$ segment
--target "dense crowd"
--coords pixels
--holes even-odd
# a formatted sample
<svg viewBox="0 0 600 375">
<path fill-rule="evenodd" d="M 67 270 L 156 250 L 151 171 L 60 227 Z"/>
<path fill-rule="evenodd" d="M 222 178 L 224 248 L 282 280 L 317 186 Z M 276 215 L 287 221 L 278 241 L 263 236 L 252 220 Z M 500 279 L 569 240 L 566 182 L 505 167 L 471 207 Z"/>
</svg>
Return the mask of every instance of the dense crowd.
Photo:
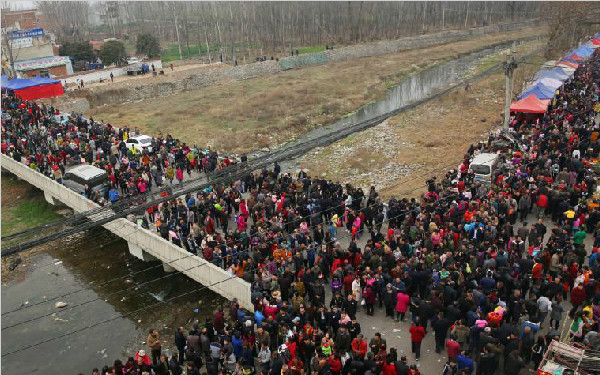
<svg viewBox="0 0 600 375">
<path fill-rule="evenodd" d="M 293 175 L 282 172 L 279 166 L 254 173 L 227 186 L 215 186 L 151 208 L 140 218 L 130 218 L 251 283 L 254 313 L 239 307 L 235 301 L 185 332 L 183 326 L 176 330 L 173 344 L 178 350 L 170 359 L 161 354 L 161 339 L 155 330 L 147 338 L 148 352 L 141 350 L 124 363 L 118 360 L 102 371 L 119 374 L 181 374 L 184 363 L 188 374 L 206 374 L 325 375 L 417 375 L 423 337 L 434 335 L 436 352 L 446 351 L 445 375 L 472 373 L 516 375 L 525 368 L 539 365 L 550 340 L 561 337 L 561 324 L 568 315 L 567 340 L 600 351 L 600 255 L 600 213 L 594 169 L 600 150 L 600 55 L 596 52 L 559 90 L 544 116 L 519 115 L 510 123 L 510 138 L 492 134 L 488 140 L 470 147 L 458 169 L 448 172 L 441 180 L 427 180 L 427 191 L 421 199 L 391 198 L 385 203 L 373 187 L 366 193 L 359 188 L 310 177 L 303 171 Z M 57 179 L 53 165 L 62 170 L 72 160 L 81 159 L 108 169 L 113 190 L 132 195 L 140 181 L 151 181 L 155 173 L 170 173 L 164 169 L 175 168 L 177 179 L 188 168 L 214 170 L 236 161 L 220 158 L 213 150 L 202 151 L 170 138 L 153 140 L 156 152 L 136 154 L 120 146 L 128 131 L 76 117 L 57 125 L 47 116 L 55 110 L 7 97 L 3 101 L 2 150 Z M 366 338 L 356 317 L 361 310 L 372 316 L 378 306 L 391 319 L 410 321 L 412 357 L 401 356 L 379 333 Z M 475 180 L 469 164 L 473 155 L 498 152 L 501 158 L 489 184 Z M 594 242 L 590 255 L 586 249 L 586 243 Z"/>
<path fill-rule="evenodd" d="M 93 189 L 90 185 L 84 192 L 86 197 L 102 204 L 128 198 L 146 193 L 154 186 L 161 187 L 167 182 L 172 185 L 175 181 L 181 186 L 185 177 L 190 178 L 193 171 L 206 174 L 222 169 L 237 162 L 236 156 L 220 155 L 209 147 L 205 149 L 190 146 L 170 136 L 152 138 L 150 144 L 127 146 L 128 139 L 140 133 L 127 127 L 118 128 L 106 123 L 100 123 L 77 114 L 64 115 L 51 106 L 21 100 L 11 96 L 3 96 L 2 103 L 3 128 L 2 133 L 2 152 L 27 164 L 32 168 L 60 182 L 69 167 L 81 164 L 90 164 L 107 171 L 110 182 L 110 189 Z"/>
</svg>

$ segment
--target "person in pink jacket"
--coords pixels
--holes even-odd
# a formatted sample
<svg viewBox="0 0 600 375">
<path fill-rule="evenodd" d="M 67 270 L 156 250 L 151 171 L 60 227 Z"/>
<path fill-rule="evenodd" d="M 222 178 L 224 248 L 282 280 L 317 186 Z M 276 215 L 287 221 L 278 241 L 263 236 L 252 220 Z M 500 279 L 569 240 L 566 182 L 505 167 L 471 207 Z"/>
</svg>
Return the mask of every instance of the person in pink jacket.
<svg viewBox="0 0 600 375">
<path fill-rule="evenodd" d="M 404 321 L 406 311 L 410 301 L 410 299 L 409 295 L 404 292 L 399 292 L 396 297 L 396 305 L 395 309 L 396 313 L 396 320 L 399 321 Z"/>
</svg>

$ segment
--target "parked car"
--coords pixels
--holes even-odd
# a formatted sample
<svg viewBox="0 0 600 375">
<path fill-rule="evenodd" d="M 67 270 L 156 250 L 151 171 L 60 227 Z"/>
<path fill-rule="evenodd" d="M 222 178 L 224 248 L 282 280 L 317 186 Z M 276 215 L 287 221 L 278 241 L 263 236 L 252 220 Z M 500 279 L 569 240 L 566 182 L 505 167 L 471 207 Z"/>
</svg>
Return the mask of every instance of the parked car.
<svg viewBox="0 0 600 375">
<path fill-rule="evenodd" d="M 134 57 L 129 57 L 127 60 L 127 64 L 132 65 L 130 64 L 135 64 L 140 63 L 140 61 L 138 57 L 132 56 Z"/>
<path fill-rule="evenodd" d="M 150 154 L 153 150 L 151 145 L 152 139 L 152 137 L 145 135 L 140 135 L 138 136 L 127 138 L 126 145 L 128 149 L 133 149 L 134 147 L 140 151 L 144 151 L 145 150 L 149 152 Z"/>
<path fill-rule="evenodd" d="M 498 164 L 499 160 L 499 155 L 492 153 L 482 153 L 475 156 L 471 161 L 469 168 L 473 170 L 475 176 L 474 179 L 476 181 L 480 181 L 486 184 L 491 184 L 493 176 Z"/>
<path fill-rule="evenodd" d="M 63 184 L 73 190 L 81 194 L 85 194 L 85 185 L 87 184 L 92 190 L 100 193 L 100 195 L 104 195 L 108 190 L 110 184 L 108 176 L 106 171 L 91 165 L 81 165 L 68 169 L 63 177 Z"/>
</svg>

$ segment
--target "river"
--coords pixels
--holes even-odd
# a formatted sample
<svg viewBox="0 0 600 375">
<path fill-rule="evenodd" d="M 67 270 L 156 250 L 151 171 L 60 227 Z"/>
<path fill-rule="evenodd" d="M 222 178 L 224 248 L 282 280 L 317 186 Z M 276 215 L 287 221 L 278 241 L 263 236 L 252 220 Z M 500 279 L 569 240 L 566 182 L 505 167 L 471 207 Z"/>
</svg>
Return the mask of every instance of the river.
<svg viewBox="0 0 600 375">
<path fill-rule="evenodd" d="M 182 325 L 188 330 L 192 321 L 210 316 L 218 304 L 226 303 L 225 299 L 210 291 L 201 289 L 201 285 L 178 273 L 165 273 L 160 262 L 142 262 L 129 254 L 126 242 L 101 228 L 53 243 L 53 248 L 44 253 L 38 253 L 27 261 L 32 264 L 24 277 L 4 284 L 1 291 L 2 305 L 2 373 L 14 375 L 39 373 L 56 374 L 90 373 L 93 368 L 111 364 L 116 358 L 125 360 L 139 349 L 149 350 L 144 343 L 149 328 L 156 328 L 171 344 L 174 327 Z M 46 340 L 50 341 L 10 355 L 5 354 Z M 62 309 L 54 306 L 58 301 L 68 303 Z M 4 328 L 31 319 L 35 319 L 12 328 Z M 137 311 L 148 306 L 154 306 L 148 310 Z M 21 308 L 18 312 L 5 314 Z M 183 294 L 182 298 L 173 298 Z"/>
</svg>

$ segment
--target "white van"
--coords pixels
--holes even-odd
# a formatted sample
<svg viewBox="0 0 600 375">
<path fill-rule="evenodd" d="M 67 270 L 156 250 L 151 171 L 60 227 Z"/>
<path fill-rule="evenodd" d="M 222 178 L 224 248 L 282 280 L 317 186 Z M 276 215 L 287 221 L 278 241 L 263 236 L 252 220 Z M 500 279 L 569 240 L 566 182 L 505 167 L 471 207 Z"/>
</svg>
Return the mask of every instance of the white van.
<svg viewBox="0 0 600 375">
<path fill-rule="evenodd" d="M 110 184 L 108 176 L 106 171 L 91 165 L 79 165 L 72 168 L 68 169 L 63 177 L 63 184 L 73 190 L 80 194 L 85 194 L 85 185 L 87 184 L 92 190 L 97 191 L 103 196 L 106 192 Z"/>
<path fill-rule="evenodd" d="M 482 153 L 475 156 L 471 161 L 469 168 L 473 171 L 474 175 L 474 181 L 479 181 L 483 182 L 487 184 L 491 184 L 493 176 L 498 164 L 499 159 L 499 155 L 494 153 Z"/>
</svg>

